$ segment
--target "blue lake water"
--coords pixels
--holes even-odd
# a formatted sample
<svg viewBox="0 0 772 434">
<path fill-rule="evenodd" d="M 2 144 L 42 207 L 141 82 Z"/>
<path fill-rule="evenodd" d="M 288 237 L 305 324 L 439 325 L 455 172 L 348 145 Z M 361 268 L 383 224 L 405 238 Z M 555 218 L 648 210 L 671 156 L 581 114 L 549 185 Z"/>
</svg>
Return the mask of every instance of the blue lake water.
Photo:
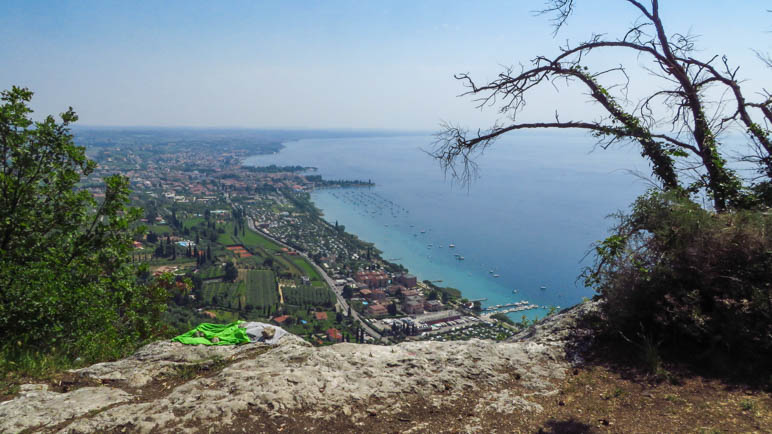
<svg viewBox="0 0 772 434">
<path fill-rule="evenodd" d="M 593 139 L 578 135 L 549 133 L 521 135 L 504 138 L 478 157 L 479 175 L 469 186 L 461 186 L 445 175 L 437 163 L 424 151 L 431 149 L 432 136 L 377 137 L 330 139 L 308 139 L 285 143 L 285 148 L 277 154 L 249 157 L 244 164 L 316 166 L 325 179 L 371 179 L 376 185 L 370 188 L 330 189 L 312 192 L 312 199 L 323 212 L 326 220 L 345 225 L 346 230 L 377 246 L 386 258 L 402 264 L 421 279 L 441 280 L 440 285 L 458 288 L 469 299 L 487 298 L 484 306 L 524 300 L 541 305 L 568 307 L 594 294 L 576 278 L 590 259 L 583 259 L 594 241 L 604 238 L 614 221 L 605 216 L 626 208 L 648 185 L 634 173 L 649 174 L 649 169 L 634 147 L 593 151 Z M 545 315 L 542 310 L 529 312 L 529 317 Z"/>
</svg>

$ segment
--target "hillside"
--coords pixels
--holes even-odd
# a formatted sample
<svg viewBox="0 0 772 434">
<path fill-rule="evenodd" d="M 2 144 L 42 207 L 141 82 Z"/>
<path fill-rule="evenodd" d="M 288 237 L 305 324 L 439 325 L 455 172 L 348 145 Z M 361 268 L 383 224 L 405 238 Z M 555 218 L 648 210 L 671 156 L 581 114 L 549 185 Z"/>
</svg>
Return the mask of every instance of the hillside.
<svg viewBox="0 0 772 434">
<path fill-rule="evenodd" d="M 0 431 L 83 432 L 355 432 L 597 432 L 615 431 L 636 432 L 693 432 L 704 426 L 704 432 L 741 431 L 763 431 L 771 426 L 769 395 L 750 390 L 727 389 L 710 380 L 684 381 L 680 386 L 649 384 L 622 376 L 601 365 L 586 361 L 592 334 L 582 320 L 597 310 L 596 303 L 585 303 L 554 316 L 505 342 L 480 341 L 404 343 L 392 346 L 344 344 L 315 348 L 295 336 L 284 337 L 274 348 L 255 343 L 234 347 L 195 347 L 162 341 L 145 346 L 132 356 L 115 362 L 102 363 L 68 373 L 51 384 L 24 384 L 15 398 L 0 403 Z"/>
</svg>

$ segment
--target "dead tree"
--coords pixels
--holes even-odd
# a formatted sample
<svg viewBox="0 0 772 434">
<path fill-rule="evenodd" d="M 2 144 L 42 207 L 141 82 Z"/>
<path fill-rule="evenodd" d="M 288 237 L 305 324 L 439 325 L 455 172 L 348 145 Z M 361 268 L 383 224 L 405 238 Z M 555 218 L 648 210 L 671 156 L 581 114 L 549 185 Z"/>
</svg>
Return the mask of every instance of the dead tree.
<svg viewBox="0 0 772 434">
<path fill-rule="evenodd" d="M 772 95 L 765 90 L 756 101 L 747 99 L 738 75 L 739 68 L 731 66 L 726 56 L 714 56 L 704 60 L 697 59 L 694 37 L 686 34 L 668 33 L 664 27 L 657 0 L 651 0 L 649 7 L 637 0 L 618 0 L 627 2 L 641 16 L 622 37 L 610 39 L 603 35 L 594 35 L 579 45 L 564 45 L 556 57 L 538 56 L 527 66 L 506 69 L 493 81 L 479 86 L 468 74 L 455 75 L 469 90 L 463 94 L 474 96 L 479 108 L 494 106 L 507 118 L 506 123 L 497 123 L 487 130 L 471 133 L 460 127 L 445 123 L 438 135 L 433 154 L 452 175 L 467 181 L 475 167 L 472 155 L 492 144 L 501 135 L 521 129 L 580 129 L 590 131 L 604 148 L 621 141 L 634 142 L 640 145 L 641 153 L 651 164 L 653 175 L 664 189 L 677 189 L 687 193 L 707 192 L 716 211 L 747 206 L 754 196 L 749 186 L 754 183 L 768 183 L 772 177 Z M 527 99 L 533 89 L 544 85 L 561 86 L 579 85 L 602 110 L 600 119 L 562 121 L 557 111 L 553 120 L 543 122 L 519 123 L 516 118 L 525 108 Z M 627 96 L 631 85 L 625 65 L 598 71 L 592 71 L 589 61 L 590 53 L 622 50 L 636 54 L 648 72 L 657 79 L 662 88 L 632 102 Z M 759 175 L 756 179 L 744 180 L 728 167 L 720 141 L 721 134 L 739 127 L 747 137 L 749 148 L 746 158 L 757 164 Z M 577 0 L 549 0 L 547 9 L 540 12 L 553 14 L 556 34 L 570 17 L 577 4 Z"/>
</svg>

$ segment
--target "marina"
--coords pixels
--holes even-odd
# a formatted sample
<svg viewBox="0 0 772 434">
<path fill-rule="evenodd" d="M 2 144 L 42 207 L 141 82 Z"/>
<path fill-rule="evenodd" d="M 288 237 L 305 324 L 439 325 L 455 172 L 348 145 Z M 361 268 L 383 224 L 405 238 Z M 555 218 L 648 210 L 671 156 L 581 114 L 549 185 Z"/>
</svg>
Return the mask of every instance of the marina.
<svg viewBox="0 0 772 434">
<path fill-rule="evenodd" d="M 520 300 L 522 301 L 503 304 L 498 304 L 487 307 L 483 309 L 484 315 L 490 315 L 500 313 L 506 314 L 511 313 L 531 310 L 543 308 L 535 304 L 532 304 L 525 300 Z"/>
</svg>

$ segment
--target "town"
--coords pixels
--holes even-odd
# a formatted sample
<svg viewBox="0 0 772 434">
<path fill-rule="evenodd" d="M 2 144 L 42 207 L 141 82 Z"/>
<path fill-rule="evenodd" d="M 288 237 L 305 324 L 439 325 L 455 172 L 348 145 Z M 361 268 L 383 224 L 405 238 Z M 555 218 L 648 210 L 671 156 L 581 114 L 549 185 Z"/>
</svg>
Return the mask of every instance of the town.
<svg viewBox="0 0 772 434">
<path fill-rule="evenodd" d="M 148 273 L 172 272 L 181 283 L 187 279 L 191 285 L 181 285 L 166 313 L 166 321 L 174 330 L 184 331 L 201 322 L 229 322 L 239 319 L 269 321 L 318 345 L 340 342 L 390 343 L 405 340 L 506 339 L 527 323 L 516 324 L 497 310 L 480 310 L 480 300 L 466 300 L 458 289 L 439 286 L 410 274 L 404 266 L 384 260 L 376 247 L 346 232 L 344 226 L 327 222 L 311 201 L 309 192 L 321 188 L 372 188 L 371 180 L 325 180 L 310 167 L 243 166 L 244 159 L 255 154 L 277 152 L 281 145 L 260 140 L 234 139 L 211 146 L 163 137 L 135 139 L 130 137 L 108 140 L 83 134 L 84 140 L 92 144 L 90 152 L 100 166 L 82 185 L 99 198 L 98 178 L 117 172 L 129 178 L 132 189 L 132 204 L 145 210 L 141 222 L 148 230 L 134 241 L 134 262 L 148 266 Z M 523 300 L 516 310 L 533 308 Z"/>
</svg>

